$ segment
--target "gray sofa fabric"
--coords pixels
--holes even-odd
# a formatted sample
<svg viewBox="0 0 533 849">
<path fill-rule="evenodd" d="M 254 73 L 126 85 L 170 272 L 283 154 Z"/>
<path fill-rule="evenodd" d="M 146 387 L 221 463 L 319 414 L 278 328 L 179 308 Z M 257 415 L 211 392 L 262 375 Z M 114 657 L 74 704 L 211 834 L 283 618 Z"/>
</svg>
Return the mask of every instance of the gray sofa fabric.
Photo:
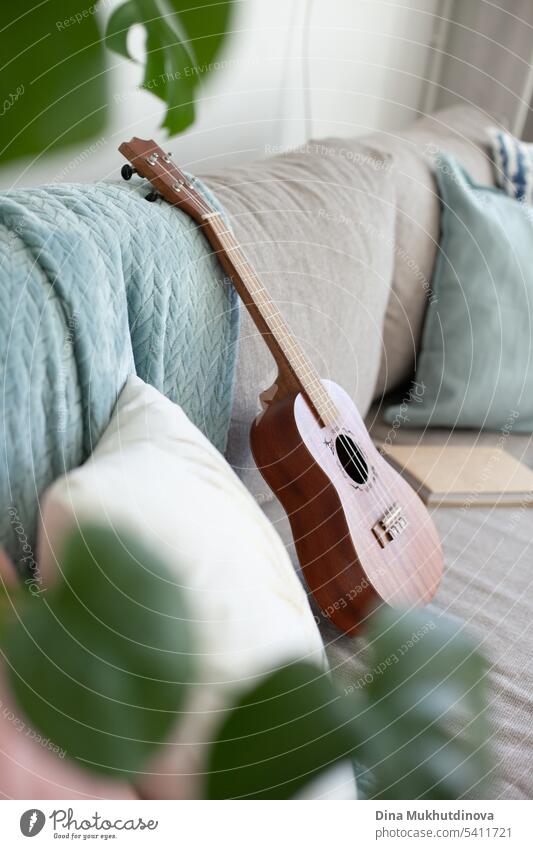
<svg viewBox="0 0 533 849">
<path fill-rule="evenodd" d="M 399 384 L 413 373 L 439 236 L 439 207 L 430 162 L 439 148 L 452 152 L 478 182 L 493 183 L 493 171 L 484 146 L 491 117 L 467 107 L 458 107 L 418 121 L 400 135 L 382 133 L 360 141 L 327 140 L 331 155 L 309 150 L 227 171 L 205 178 L 232 216 L 236 233 L 324 376 L 342 383 L 366 415 L 370 399 Z M 492 725 L 497 767 L 489 778 L 488 795 L 492 798 L 533 798 L 533 570 L 533 509 L 525 504 L 522 508 L 441 508 L 433 511 L 445 553 L 445 575 L 434 604 L 477 637 L 490 665 L 488 709 Z M 273 362 L 246 316 L 241 327 L 241 347 L 228 457 L 277 528 L 298 568 L 286 515 L 254 467 L 248 447 L 248 431 L 258 408 L 258 394 L 274 380 Z M 533 467 L 533 437 L 514 434 L 403 430 L 381 424 L 381 407 L 374 406 L 366 418 L 376 443 L 388 438 L 399 442 L 500 444 Z M 321 623 L 322 632 L 334 672 L 342 686 L 356 680 L 364 658 L 364 639 L 342 636 L 327 623 Z M 479 790 L 473 786 L 470 795 L 476 799 Z M 372 167 L 372 162 L 384 162 L 384 167 Z"/>
</svg>

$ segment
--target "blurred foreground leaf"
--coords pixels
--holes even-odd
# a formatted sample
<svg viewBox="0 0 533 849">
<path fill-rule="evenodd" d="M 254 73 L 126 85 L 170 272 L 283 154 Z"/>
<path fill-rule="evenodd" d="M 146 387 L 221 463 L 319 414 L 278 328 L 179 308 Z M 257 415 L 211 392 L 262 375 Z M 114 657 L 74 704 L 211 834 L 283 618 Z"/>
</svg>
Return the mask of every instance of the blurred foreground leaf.
<svg viewBox="0 0 533 849">
<path fill-rule="evenodd" d="M 106 33 L 108 47 L 126 58 L 131 58 L 127 44 L 128 33 L 131 27 L 137 24 L 144 26 L 146 34 L 146 60 L 143 87 L 166 103 L 168 108 L 163 124 L 172 135 L 186 129 L 194 120 L 194 100 L 196 87 L 203 76 L 209 72 L 227 31 L 232 4 L 231 0 L 197 0 L 193 3 L 176 0 L 128 0 L 113 12 L 108 22 Z"/>
<path fill-rule="evenodd" d="M 468 793 L 482 794 L 482 781 L 491 766 L 487 743 L 484 691 L 485 666 L 471 641 L 458 632 L 453 622 L 421 613 L 402 613 L 383 608 L 372 616 L 367 634 L 372 649 L 367 673 L 341 696 L 326 676 L 307 664 L 295 663 L 268 676 L 239 699 L 223 723 L 211 751 L 207 789 L 208 798 L 291 798 L 315 777 L 343 759 L 353 758 L 370 772 L 373 798 L 456 799 Z"/>
<path fill-rule="evenodd" d="M 106 4 L 84 0 L 49 0 L 39 3 L 22 0 L 18 3 L 2 3 L 0 14 L 0 164 L 19 157 L 34 156 L 69 145 L 79 144 L 97 137 L 106 126 L 108 114 L 108 84 L 103 37 L 99 24 L 99 12 Z M 132 26 L 140 24 L 146 32 L 146 55 L 143 86 L 168 105 L 163 125 L 172 134 L 182 131 L 194 121 L 194 101 L 198 84 L 213 68 L 213 62 L 228 31 L 232 0 L 197 0 L 193 4 L 180 0 L 128 0 L 113 11 L 107 24 L 105 39 L 110 49 L 128 58 L 127 39 Z"/>
<path fill-rule="evenodd" d="M 353 735 L 349 729 L 350 718 L 346 710 L 346 704 L 334 690 L 326 674 L 315 666 L 301 662 L 287 666 L 269 675 L 238 701 L 223 725 L 212 752 L 207 790 L 208 798 L 251 798 L 274 799 L 291 798 L 313 778 L 338 761 L 349 757 L 353 748 Z"/>
<path fill-rule="evenodd" d="M 46 737 L 88 768 L 103 772 L 132 773 L 141 768 L 159 742 L 165 739 L 177 718 L 192 671 L 190 659 L 191 643 L 189 625 L 181 590 L 157 559 L 133 538 L 107 530 L 89 527 L 69 538 L 61 563 L 65 577 L 39 598 L 29 599 L 8 635 L 6 652 L 12 689 L 31 723 Z"/>
<path fill-rule="evenodd" d="M 105 66 L 102 43 L 95 13 L 95 5 L 83 0 L 47 0 L 46 4 L 22 0 L 17 3 L 2 3 L 0 14 L 0 163 L 22 156 L 34 155 L 63 146 L 81 142 L 100 133 L 106 122 Z"/>
<path fill-rule="evenodd" d="M 485 690 L 486 667 L 472 640 L 459 630 L 458 624 L 444 617 L 434 617 L 422 612 L 403 614 L 385 608 L 371 618 L 367 633 L 371 646 L 372 662 L 369 670 L 371 679 L 364 691 L 368 709 L 361 717 L 361 745 L 357 753 L 371 770 L 376 786 L 375 798 L 406 799 L 457 799 L 470 792 L 475 796 L 482 793 L 482 782 L 490 767 Z"/>
</svg>

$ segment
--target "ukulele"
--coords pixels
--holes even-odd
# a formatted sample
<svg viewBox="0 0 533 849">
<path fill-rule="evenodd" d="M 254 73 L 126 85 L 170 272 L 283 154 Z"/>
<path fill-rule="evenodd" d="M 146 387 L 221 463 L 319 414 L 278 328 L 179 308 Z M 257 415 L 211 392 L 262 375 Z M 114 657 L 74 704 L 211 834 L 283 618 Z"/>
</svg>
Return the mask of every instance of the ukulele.
<svg viewBox="0 0 533 849">
<path fill-rule="evenodd" d="M 221 213 L 211 207 L 189 178 L 172 163 L 172 158 L 153 141 L 134 138 L 118 148 L 130 164 L 123 165 L 121 174 L 127 180 L 135 173 L 148 180 L 152 187 L 146 200 L 161 198 L 185 212 L 198 224 L 250 314 L 276 362 L 279 373 L 274 385 L 260 395 L 262 411 L 252 425 L 250 437 L 253 456 L 262 475 L 287 512 L 299 561 L 307 583 L 324 616 L 346 633 L 355 633 L 372 607 L 384 603 L 401 609 L 425 604 L 434 596 L 442 574 L 443 558 L 439 538 L 427 509 L 409 484 L 391 467 L 375 447 L 350 396 L 334 382 L 320 378 L 247 259 Z"/>
</svg>

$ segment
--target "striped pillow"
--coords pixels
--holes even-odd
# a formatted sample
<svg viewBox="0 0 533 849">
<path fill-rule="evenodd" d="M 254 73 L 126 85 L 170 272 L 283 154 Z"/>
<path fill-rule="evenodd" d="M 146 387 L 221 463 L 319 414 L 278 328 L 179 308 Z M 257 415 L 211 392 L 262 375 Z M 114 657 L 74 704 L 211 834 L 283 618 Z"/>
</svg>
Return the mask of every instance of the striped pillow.
<svg viewBox="0 0 533 849">
<path fill-rule="evenodd" d="M 492 157 L 494 162 L 496 175 L 496 183 L 510 196 L 525 203 L 533 204 L 533 144 L 524 143 L 509 133 L 501 130 L 494 130 L 491 135 L 492 149 Z"/>
</svg>

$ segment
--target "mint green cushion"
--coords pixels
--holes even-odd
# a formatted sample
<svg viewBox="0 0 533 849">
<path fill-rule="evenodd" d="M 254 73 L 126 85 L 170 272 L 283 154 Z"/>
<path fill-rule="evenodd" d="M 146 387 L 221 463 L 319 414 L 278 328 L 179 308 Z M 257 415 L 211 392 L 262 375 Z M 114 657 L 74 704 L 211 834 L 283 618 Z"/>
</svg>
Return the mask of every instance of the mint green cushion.
<svg viewBox="0 0 533 849">
<path fill-rule="evenodd" d="M 428 306 L 414 384 L 403 403 L 386 409 L 385 420 L 407 426 L 438 426 L 532 431 L 533 425 L 533 209 L 509 197 L 500 190 L 475 184 L 452 157 L 442 154 L 435 163 L 442 208 L 441 239 L 432 285 L 432 299 Z"/>
</svg>

